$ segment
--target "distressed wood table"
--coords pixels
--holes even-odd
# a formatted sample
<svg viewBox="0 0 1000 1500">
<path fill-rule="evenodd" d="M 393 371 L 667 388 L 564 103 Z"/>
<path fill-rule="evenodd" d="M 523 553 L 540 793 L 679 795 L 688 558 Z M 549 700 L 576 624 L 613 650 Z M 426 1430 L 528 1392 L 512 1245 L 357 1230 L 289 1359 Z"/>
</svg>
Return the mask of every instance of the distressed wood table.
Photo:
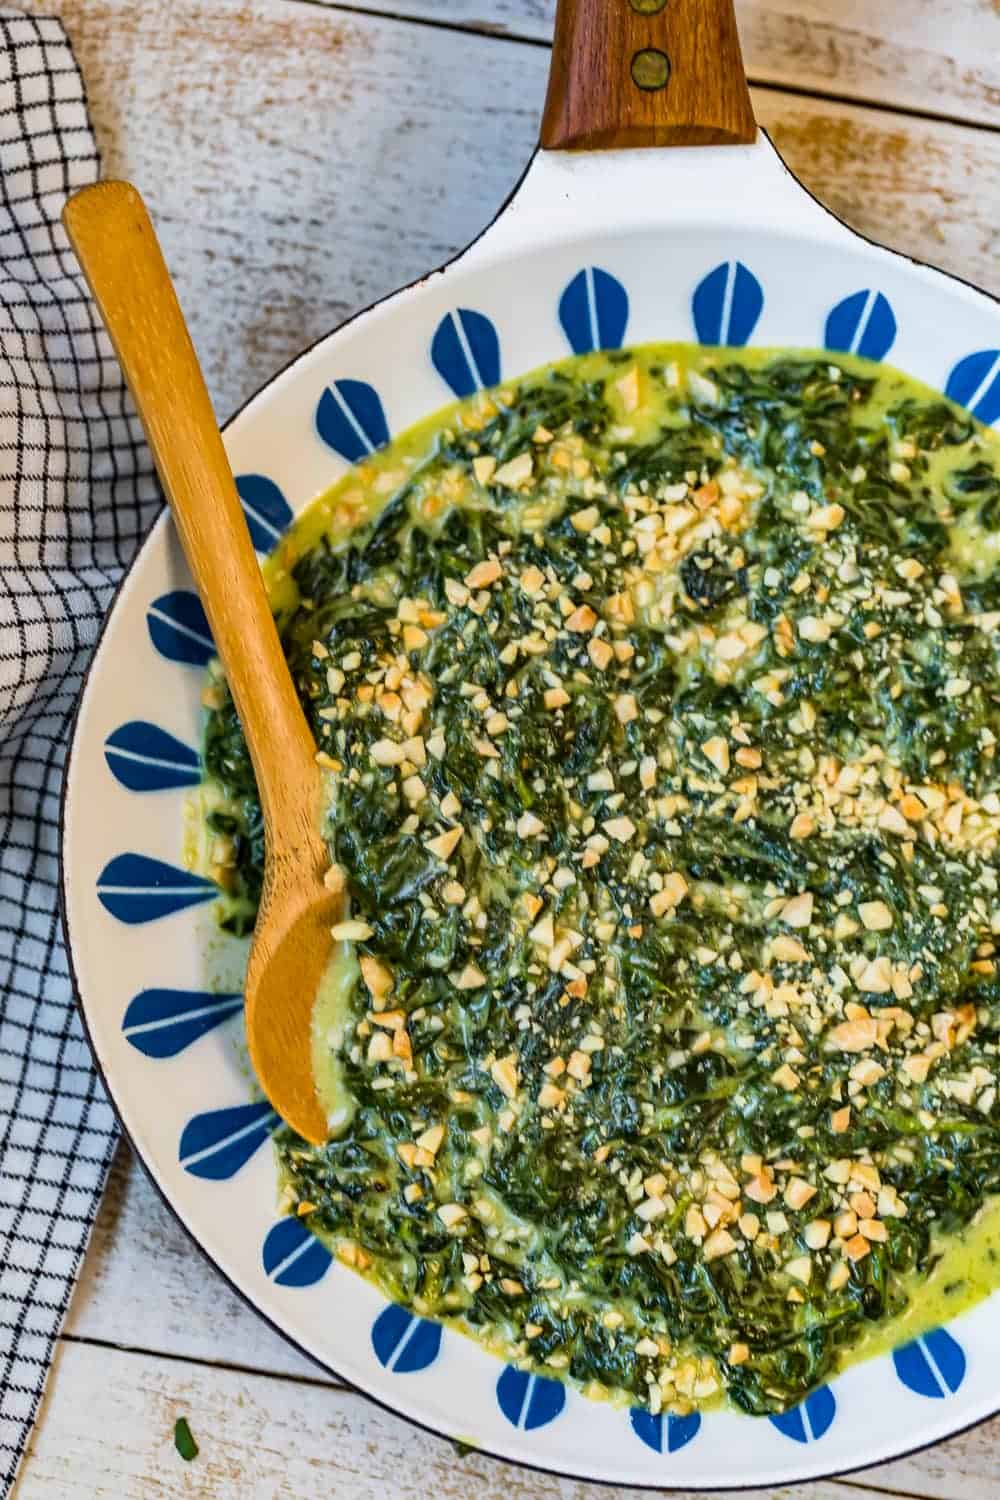
<svg viewBox="0 0 1000 1500">
<path fill-rule="evenodd" d="M 534 142 L 543 95 L 553 0 L 23 0 L 29 10 L 63 17 L 83 68 L 107 174 L 130 176 L 143 188 L 157 220 L 221 417 L 227 415 L 286 360 L 346 316 L 449 256 L 487 222 L 518 176 Z M 306 1361 L 240 1302 L 184 1235 L 122 1146 L 56 1360 L 50 1387 L 16 1493 L 18 1500 L 163 1500 L 173 1497 L 326 1497 L 359 1500 L 461 1496 L 465 1500 L 599 1500 L 609 1489 L 530 1473 L 455 1449 L 389 1416 Z M 1000 292 L 1000 7 L 995 0 L 737 0 L 756 113 L 805 184 L 856 228 Z M 862 1494 L 942 1500 L 989 1500 L 1000 1486 L 1000 1418 L 923 1454 L 853 1476 L 804 1486 L 799 1500 L 860 1500 Z M 172 1427 L 180 1415 L 188 1416 L 202 1454 L 185 1465 L 173 1450 Z"/>
</svg>

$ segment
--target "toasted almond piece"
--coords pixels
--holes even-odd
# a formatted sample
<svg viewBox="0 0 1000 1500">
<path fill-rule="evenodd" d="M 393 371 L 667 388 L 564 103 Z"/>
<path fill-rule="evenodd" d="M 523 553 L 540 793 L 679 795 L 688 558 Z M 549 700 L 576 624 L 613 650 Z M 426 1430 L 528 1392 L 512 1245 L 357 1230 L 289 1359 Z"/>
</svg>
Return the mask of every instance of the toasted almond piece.
<svg viewBox="0 0 1000 1500">
<path fill-rule="evenodd" d="M 387 1062 L 393 1056 L 391 1036 L 386 1031 L 377 1031 L 372 1036 L 369 1042 L 367 1052 L 367 1059 L 370 1063 Z"/>
<path fill-rule="evenodd" d="M 571 701 L 570 696 L 562 686 L 546 689 L 543 696 L 544 706 L 551 711 L 563 707 Z"/>
<path fill-rule="evenodd" d="M 371 937 L 374 931 L 369 924 L 359 919 L 347 919 L 331 926 L 330 932 L 334 940 L 355 942 L 364 941 Z"/>
<path fill-rule="evenodd" d="M 801 1177 L 792 1177 L 786 1186 L 784 1193 L 784 1200 L 787 1206 L 796 1211 L 804 1207 L 817 1192 L 817 1188 Z"/>
<path fill-rule="evenodd" d="M 857 988 L 862 992 L 879 994 L 890 993 L 892 989 L 892 968 L 890 959 L 883 955 L 868 963 L 856 982 Z"/>
<path fill-rule="evenodd" d="M 494 1061 L 490 1068 L 491 1077 L 508 1099 L 513 1099 L 516 1095 L 518 1090 L 519 1076 L 515 1058 L 512 1053 L 505 1057 Z"/>
<path fill-rule="evenodd" d="M 411 807 L 415 807 L 426 798 L 427 789 L 420 775 L 415 774 L 405 778 L 402 783 L 402 794 Z"/>
<path fill-rule="evenodd" d="M 392 1032 L 397 1031 L 404 1028 L 406 1023 L 406 1013 L 401 1009 L 373 1012 L 368 1019 L 372 1021 L 378 1026 Z"/>
<path fill-rule="evenodd" d="M 502 568 L 500 562 L 495 558 L 488 558 L 475 565 L 466 576 L 464 582 L 468 588 L 478 590 L 489 586 L 499 580 L 502 575 Z"/>
<path fill-rule="evenodd" d="M 598 617 L 592 608 L 588 605 L 584 604 L 575 609 L 565 620 L 565 628 L 572 632 L 582 634 L 592 632 L 598 621 Z"/>
<path fill-rule="evenodd" d="M 584 534 L 591 532 L 599 522 L 599 512 L 595 506 L 589 506 L 570 515 L 570 523 L 577 532 Z"/>
<path fill-rule="evenodd" d="M 876 900 L 859 904 L 858 910 L 861 921 L 865 929 L 871 931 L 886 931 L 892 928 L 894 919 L 892 911 L 884 901 Z"/>
<path fill-rule="evenodd" d="M 799 929 L 808 927 L 812 922 L 814 907 L 814 898 L 812 892 L 806 891 L 794 896 L 785 901 L 780 914 L 781 921 L 787 925 Z"/>
<path fill-rule="evenodd" d="M 392 990 L 394 980 L 392 971 L 374 956 L 362 954 L 359 961 L 363 979 L 374 1001 L 383 1001 Z"/>
<path fill-rule="evenodd" d="M 830 1049 L 851 1053 L 863 1052 L 875 1046 L 878 1041 L 878 1021 L 874 1018 L 858 1018 L 838 1024 L 827 1033 L 827 1044 Z"/>
<path fill-rule="evenodd" d="M 523 839 L 537 837 L 545 832 L 545 825 L 533 812 L 527 811 L 520 816 L 515 826 L 518 837 Z"/>
<path fill-rule="evenodd" d="M 722 1227 L 714 1230 L 705 1240 L 702 1249 L 703 1256 L 706 1261 L 711 1261 L 729 1254 L 738 1248 L 738 1243 L 726 1228 Z"/>
<path fill-rule="evenodd" d="M 771 942 L 771 951 L 774 957 L 785 962 L 809 962 L 809 954 L 802 944 L 795 939 L 785 934 L 778 934 Z"/>
<path fill-rule="evenodd" d="M 483 987 L 486 983 L 486 977 L 475 964 L 468 963 L 453 981 L 455 988 L 462 990 L 470 990 Z"/>
<path fill-rule="evenodd" d="M 837 503 L 833 503 L 813 510 L 808 517 L 808 523 L 810 527 L 823 531 L 834 531 L 842 524 L 846 514 L 844 507 Z"/>
<path fill-rule="evenodd" d="M 719 772 L 724 775 L 728 773 L 730 768 L 730 749 L 728 741 L 723 736 L 714 736 L 700 744 L 701 751 Z"/>
<path fill-rule="evenodd" d="M 614 654 L 611 645 L 604 639 L 596 637 L 588 642 L 587 651 L 591 661 L 598 670 L 603 671 L 609 666 Z"/>
<path fill-rule="evenodd" d="M 835 1217 L 833 1226 L 835 1234 L 845 1240 L 850 1238 L 858 1232 L 857 1215 L 851 1210 L 844 1210 Z"/>
<path fill-rule="evenodd" d="M 786 1263 L 784 1267 L 785 1273 L 795 1280 L 805 1285 L 809 1285 L 812 1278 L 813 1265 L 811 1256 L 807 1254 L 796 1258 Z"/>
<path fill-rule="evenodd" d="M 895 806 L 887 804 L 880 813 L 878 819 L 878 827 L 884 831 L 891 832 L 905 838 L 909 838 L 913 831 L 904 817 Z"/>
<path fill-rule="evenodd" d="M 392 766 L 401 764 L 407 757 L 402 744 L 386 738 L 382 738 L 373 742 L 370 748 L 370 755 L 377 765 L 384 766 Z"/>
<path fill-rule="evenodd" d="M 650 900 L 650 909 L 655 916 L 660 916 L 682 903 L 688 893 L 688 884 L 685 878 L 680 872 L 672 871 L 664 876 L 661 890 L 655 893 Z"/>
<path fill-rule="evenodd" d="M 624 693 L 617 696 L 614 701 L 614 711 L 620 723 L 624 725 L 636 719 L 639 712 L 637 701 L 633 693 Z"/>
<path fill-rule="evenodd" d="M 417 1137 L 416 1144 L 419 1148 L 435 1156 L 444 1140 L 445 1128 L 443 1124 L 438 1123 L 428 1128 Z"/>
<path fill-rule="evenodd" d="M 425 848 L 441 860 L 447 862 L 461 840 L 463 831 L 461 827 L 456 827 L 447 830 L 434 837 L 428 839 L 424 841 Z"/>
<path fill-rule="evenodd" d="M 467 1210 L 462 1206 L 456 1203 L 446 1203 L 439 1206 L 436 1211 L 443 1224 L 450 1230 L 458 1227 L 468 1217 Z"/>
<path fill-rule="evenodd" d="M 777 1194 L 777 1188 L 770 1176 L 761 1171 L 744 1187 L 744 1196 L 757 1204 L 765 1205 L 773 1201 Z"/>
<path fill-rule="evenodd" d="M 493 478 L 493 482 L 509 488 L 517 488 L 525 484 L 532 478 L 533 470 L 533 459 L 529 450 L 517 455 L 495 471 Z"/>
<path fill-rule="evenodd" d="M 829 1241 L 831 1233 L 831 1225 L 829 1221 L 824 1219 L 817 1219 L 808 1224 L 803 1232 L 803 1238 L 811 1250 L 817 1250 L 825 1248 Z"/>
<path fill-rule="evenodd" d="M 575 1049 L 571 1054 L 566 1066 L 567 1073 L 578 1081 L 583 1082 L 588 1079 L 592 1069 L 591 1059 L 588 1053 Z"/>
</svg>

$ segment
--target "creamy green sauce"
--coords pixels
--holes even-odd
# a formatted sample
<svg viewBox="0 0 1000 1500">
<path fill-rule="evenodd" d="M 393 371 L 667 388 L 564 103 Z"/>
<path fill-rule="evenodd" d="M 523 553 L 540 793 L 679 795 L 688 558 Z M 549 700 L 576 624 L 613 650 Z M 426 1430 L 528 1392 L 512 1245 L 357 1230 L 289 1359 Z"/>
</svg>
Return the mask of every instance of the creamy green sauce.
<svg viewBox="0 0 1000 1500">
<path fill-rule="evenodd" d="M 602 1397 L 679 1411 L 728 1399 L 751 1413 L 785 1409 L 837 1370 L 950 1319 L 1000 1285 L 1000 986 L 997 982 L 1000 686 L 1000 439 L 898 372 L 844 356 L 663 346 L 572 360 L 438 413 L 356 468 L 295 523 L 266 568 L 289 661 L 329 773 L 331 854 L 347 875 L 353 940 L 339 945 L 316 1007 L 313 1062 L 332 1137 L 318 1152 L 287 1136 L 277 1143 L 287 1203 L 354 1268 L 421 1314 L 450 1322 L 507 1357 Z M 252 914 L 260 886 L 259 804 L 225 684 L 210 684 L 211 862 L 230 894 L 233 931 Z"/>
</svg>

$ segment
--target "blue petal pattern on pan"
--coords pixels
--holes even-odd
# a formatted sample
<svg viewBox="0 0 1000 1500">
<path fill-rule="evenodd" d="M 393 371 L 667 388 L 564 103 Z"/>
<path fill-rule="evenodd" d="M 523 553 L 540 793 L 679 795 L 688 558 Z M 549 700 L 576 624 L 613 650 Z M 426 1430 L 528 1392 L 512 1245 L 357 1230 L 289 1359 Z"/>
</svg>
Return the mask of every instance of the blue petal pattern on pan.
<svg viewBox="0 0 1000 1500">
<path fill-rule="evenodd" d="M 555 1420 L 562 1412 L 566 1399 L 565 1388 L 560 1382 L 519 1370 L 508 1364 L 498 1380 L 496 1390 L 498 1403 L 507 1420 L 514 1426 L 526 1431 L 537 1429 Z"/>
<path fill-rule="evenodd" d="M 232 1178 L 254 1154 L 280 1123 L 278 1115 L 266 1101 L 210 1111 L 194 1116 L 184 1128 L 179 1145 L 179 1159 L 185 1170 L 197 1177 L 216 1181 Z"/>
<path fill-rule="evenodd" d="M 896 319 L 890 304 L 882 293 L 874 290 L 864 289 L 845 298 L 834 307 L 828 316 L 825 327 L 824 340 L 825 348 L 856 354 L 877 361 L 885 358 L 894 343 L 897 331 Z"/>
<path fill-rule="evenodd" d="M 633 1407 L 630 1412 L 631 1425 L 636 1434 L 649 1448 L 658 1453 L 666 1452 L 672 1454 L 685 1446 L 695 1438 L 701 1426 L 701 1416 L 697 1411 L 684 1416 L 665 1415 L 661 1413 L 655 1416 L 647 1410 Z"/>
<path fill-rule="evenodd" d="M 960 1344 L 944 1328 L 937 1328 L 894 1351 L 892 1358 L 897 1375 L 903 1384 L 919 1395 L 933 1399 L 942 1399 L 957 1392 L 964 1379 L 966 1371 L 966 1357 Z"/>
<path fill-rule="evenodd" d="M 331 1253 L 311 1232 L 300 1218 L 287 1217 L 278 1221 L 271 1229 L 265 1239 L 262 1249 L 262 1259 L 265 1272 L 277 1285 L 300 1288 L 317 1284 L 325 1275 L 332 1261 Z"/>
<path fill-rule="evenodd" d="M 698 339 L 702 344 L 740 346 L 747 344 L 759 320 L 764 304 L 764 295 L 760 282 L 742 262 L 723 262 L 706 275 L 697 286 L 692 298 L 692 312 Z"/>
<path fill-rule="evenodd" d="M 204 611 L 196 594 L 189 590 L 175 590 L 154 600 L 147 611 L 147 626 L 153 645 L 161 655 L 172 661 L 203 667 L 215 654 L 215 647 Z"/>
<path fill-rule="evenodd" d="M 497 384 L 501 378 L 500 346 L 498 334 L 492 321 L 483 314 L 469 309 L 459 309 L 446 315 L 437 326 L 431 345 L 432 364 L 457 397 L 467 397 L 477 390 Z"/>
<path fill-rule="evenodd" d="M 293 518 L 291 509 L 280 488 L 274 481 L 259 473 L 236 476 L 235 482 L 255 549 L 263 553 L 270 552 Z"/>
<path fill-rule="evenodd" d="M 164 862 L 134 853 L 125 853 L 112 859 L 97 878 L 98 896 L 104 908 L 119 920 L 130 925 L 146 923 L 215 898 L 219 888 L 210 880 Z"/>
<path fill-rule="evenodd" d="M 343 378 L 324 390 L 317 407 L 316 424 L 318 432 L 323 441 L 349 463 L 355 463 L 389 442 L 390 434 L 381 401 L 375 388 L 364 382 Z"/>
<path fill-rule="evenodd" d="M 968 408 L 979 420 L 988 425 L 1000 420 L 1000 350 L 990 349 L 976 352 L 965 357 L 954 366 L 948 378 L 944 392 L 953 400 Z"/>
<path fill-rule="evenodd" d="M 161 1059 L 176 1056 L 203 1036 L 242 1011 L 244 998 L 239 994 L 153 988 L 141 991 L 130 1003 L 123 1018 L 122 1029 L 129 1043 L 146 1057 Z"/>
<path fill-rule="evenodd" d="M 117 780 L 128 789 L 139 792 L 176 788 L 198 784 L 201 778 L 200 760 L 196 751 L 157 726 L 146 721 L 137 720 L 126 723 L 112 733 L 105 742 L 105 757 L 109 768 Z"/>
<path fill-rule="evenodd" d="M 575 354 L 583 354 L 602 349 L 616 349 L 622 347 L 629 314 L 629 301 L 625 287 L 613 276 L 599 267 L 587 267 L 578 272 L 568 284 L 561 295 L 558 312 L 561 325 Z"/>
<path fill-rule="evenodd" d="M 830 1428 L 836 1415 L 836 1400 L 830 1387 L 823 1386 L 808 1396 L 805 1401 L 783 1414 L 770 1416 L 769 1421 L 785 1436 L 797 1442 L 804 1444 L 820 1440 Z"/>
<path fill-rule="evenodd" d="M 400 1374 L 416 1373 L 429 1367 L 438 1357 L 442 1339 L 442 1325 L 418 1317 L 397 1304 L 389 1304 L 376 1319 L 372 1327 L 371 1336 L 374 1351 L 381 1365 L 393 1373 Z"/>
</svg>

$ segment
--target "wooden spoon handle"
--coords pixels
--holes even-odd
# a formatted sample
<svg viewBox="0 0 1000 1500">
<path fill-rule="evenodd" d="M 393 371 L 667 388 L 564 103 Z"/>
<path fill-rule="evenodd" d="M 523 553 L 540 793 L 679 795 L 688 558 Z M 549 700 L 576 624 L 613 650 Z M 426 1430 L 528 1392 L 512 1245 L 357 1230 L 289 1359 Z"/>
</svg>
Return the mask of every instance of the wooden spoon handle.
<svg viewBox="0 0 1000 1500">
<path fill-rule="evenodd" d="M 540 141 L 546 149 L 596 149 L 681 145 L 735 144 L 753 142 L 756 132 L 731 0 L 558 0 L 553 54 Z"/>
<path fill-rule="evenodd" d="M 284 813 L 289 805 L 297 811 L 291 828 L 303 818 L 313 823 L 320 786 L 314 744 L 283 655 L 258 564 L 196 354 L 148 213 L 137 189 L 124 182 L 106 182 L 82 190 L 66 204 L 63 221 L 109 333 L 137 407 L 250 748 L 268 830 L 280 838 L 289 825 Z"/>
</svg>

